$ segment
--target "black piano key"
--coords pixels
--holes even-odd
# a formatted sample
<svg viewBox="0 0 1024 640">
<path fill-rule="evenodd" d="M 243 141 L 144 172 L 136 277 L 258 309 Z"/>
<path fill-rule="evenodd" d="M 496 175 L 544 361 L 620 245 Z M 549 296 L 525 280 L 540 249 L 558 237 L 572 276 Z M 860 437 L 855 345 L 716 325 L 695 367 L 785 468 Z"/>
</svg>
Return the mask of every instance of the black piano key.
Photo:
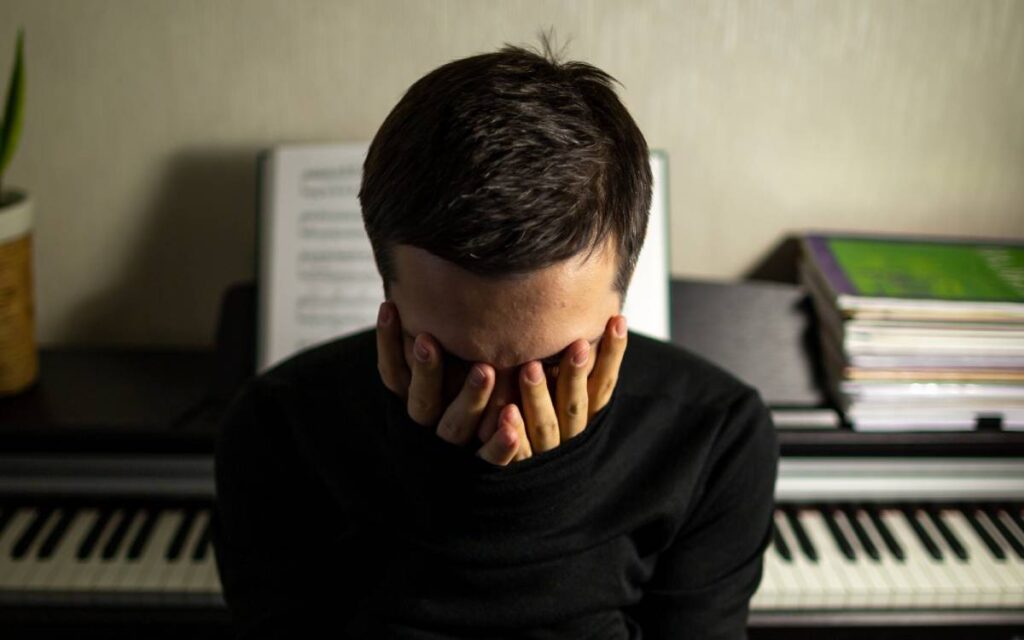
<svg viewBox="0 0 1024 640">
<path fill-rule="evenodd" d="M 1014 551 L 1018 557 L 1024 559 L 1024 545 L 999 517 L 999 509 L 989 507 L 986 511 L 990 519 L 996 528 L 1009 545 Z"/>
<path fill-rule="evenodd" d="M 921 509 L 904 508 L 903 513 L 906 519 L 930 555 L 935 559 L 942 561 L 943 555 L 939 547 L 924 528 L 918 519 L 919 515 L 923 513 Z"/>
<path fill-rule="evenodd" d="M 863 527 L 858 518 L 858 510 L 848 505 L 845 509 L 845 513 L 853 531 L 865 552 L 875 561 L 881 561 L 881 555 L 871 538 Z"/>
<path fill-rule="evenodd" d="M 207 555 L 210 542 L 211 533 L 210 528 L 211 519 L 207 519 L 207 520 L 202 533 L 198 540 L 192 555 L 192 559 L 195 561 L 202 561 Z"/>
<path fill-rule="evenodd" d="M 141 556 L 146 544 L 149 540 L 160 514 L 160 510 L 155 508 L 146 510 L 146 517 L 144 522 L 131 544 L 127 556 L 128 560 L 137 560 Z"/>
<path fill-rule="evenodd" d="M 75 557 L 79 560 L 85 560 L 91 557 L 102 533 L 106 528 L 113 514 L 113 507 L 104 507 L 100 512 L 98 517 L 87 535 L 80 545 Z"/>
<path fill-rule="evenodd" d="M 866 511 L 889 551 L 897 560 L 901 562 L 905 560 L 905 555 L 903 549 L 882 519 L 877 508 L 872 506 L 868 506 Z"/>
<path fill-rule="evenodd" d="M 821 510 L 828 528 L 843 555 L 850 560 L 856 560 L 855 552 L 852 546 L 838 525 L 832 513 L 833 509 L 827 506 L 823 506 Z"/>
<path fill-rule="evenodd" d="M 818 562 L 818 554 L 809 537 L 799 521 L 795 511 L 788 508 L 785 512 L 787 520 L 797 539 L 798 544 L 806 557 L 813 562 Z"/>
<path fill-rule="evenodd" d="M 778 528 L 773 524 L 772 530 L 773 532 L 773 539 L 775 548 L 781 557 L 788 562 L 792 562 L 792 555 L 789 547 L 785 540 L 782 536 Z"/>
<path fill-rule="evenodd" d="M 196 516 L 197 508 L 188 508 L 177 530 L 165 555 L 165 559 L 172 561 L 178 559 L 181 553 Z"/>
<path fill-rule="evenodd" d="M 937 508 L 931 508 L 926 511 L 929 518 L 941 535 L 959 559 L 968 560 L 969 556 L 968 552 L 959 539 L 947 525 L 941 517 Z"/>
<path fill-rule="evenodd" d="M 38 556 L 43 559 L 51 557 L 58 543 L 60 543 L 77 512 L 75 508 L 67 508 L 62 509 L 60 517 L 55 527 L 49 532 L 40 549 Z"/>
<path fill-rule="evenodd" d="M 27 553 L 29 548 L 39 535 L 43 527 L 54 511 L 54 506 L 48 506 L 36 511 L 36 515 L 12 549 L 11 556 L 14 559 L 22 559 Z"/>
<path fill-rule="evenodd" d="M 115 557 L 121 549 L 125 538 L 130 527 L 137 513 L 138 508 L 129 508 L 124 511 L 124 515 L 103 549 L 102 554 L 102 559 L 111 559 Z"/>
<path fill-rule="evenodd" d="M 968 506 L 962 510 L 972 527 L 993 555 L 995 557 L 1000 560 L 1006 560 L 1006 555 L 1002 548 L 993 538 L 989 532 L 979 520 L 979 515 L 981 512 L 972 506 Z"/>
</svg>

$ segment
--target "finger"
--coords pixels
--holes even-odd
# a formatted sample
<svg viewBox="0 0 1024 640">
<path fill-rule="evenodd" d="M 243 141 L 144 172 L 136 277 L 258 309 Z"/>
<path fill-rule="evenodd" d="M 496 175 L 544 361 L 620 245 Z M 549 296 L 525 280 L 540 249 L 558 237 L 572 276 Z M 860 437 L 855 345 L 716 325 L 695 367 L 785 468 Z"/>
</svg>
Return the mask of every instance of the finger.
<svg viewBox="0 0 1024 640">
<path fill-rule="evenodd" d="M 403 355 L 402 343 L 401 324 L 395 305 L 387 301 L 381 304 L 378 316 L 376 336 L 377 343 L 378 371 L 385 386 L 390 390 L 404 399 L 406 396 L 410 380 L 410 372 Z"/>
<path fill-rule="evenodd" d="M 584 430 L 588 419 L 588 365 L 590 358 L 590 344 L 585 340 L 580 339 L 570 345 L 563 356 L 559 368 L 556 393 L 557 415 L 561 442 L 565 442 Z"/>
<path fill-rule="evenodd" d="M 465 445 L 475 436 L 478 424 L 488 403 L 493 388 L 494 374 L 489 365 L 478 363 L 471 368 L 460 392 L 444 412 L 437 427 L 437 435 L 444 440 L 459 445 Z"/>
<path fill-rule="evenodd" d="M 560 441 L 558 420 L 546 382 L 543 369 L 539 362 L 531 361 L 522 366 L 519 373 L 520 391 L 525 417 L 526 432 L 533 452 L 543 452 L 557 447 Z"/>
<path fill-rule="evenodd" d="M 408 392 L 407 407 L 409 416 L 416 422 L 425 426 L 435 426 L 442 411 L 442 395 L 443 371 L 439 348 L 428 334 L 421 333 L 416 337 L 413 348 L 412 371 Z"/>
<path fill-rule="evenodd" d="M 609 320 L 600 346 L 596 362 L 588 380 L 588 386 L 589 405 L 587 410 L 588 420 L 608 403 L 616 385 L 620 367 L 626 347 L 627 339 L 627 328 L 625 316 L 618 315 Z"/>
<path fill-rule="evenodd" d="M 505 406 L 500 415 L 498 428 L 477 452 L 478 456 L 492 464 L 504 466 L 511 462 L 519 449 L 522 420 L 517 407 L 513 403 Z"/>
</svg>

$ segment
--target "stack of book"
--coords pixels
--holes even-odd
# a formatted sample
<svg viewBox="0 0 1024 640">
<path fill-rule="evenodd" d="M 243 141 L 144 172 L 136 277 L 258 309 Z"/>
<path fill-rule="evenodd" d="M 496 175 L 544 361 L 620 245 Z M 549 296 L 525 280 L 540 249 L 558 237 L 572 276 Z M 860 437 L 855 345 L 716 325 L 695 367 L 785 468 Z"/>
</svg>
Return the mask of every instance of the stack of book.
<svg viewBox="0 0 1024 640">
<path fill-rule="evenodd" d="M 1008 430 L 1024 430 L 1024 241 L 882 236 L 861 234 L 809 233 L 801 236 L 800 283 L 810 294 L 819 322 L 819 335 L 829 394 L 856 430 L 971 430 L 985 424 Z"/>
</svg>

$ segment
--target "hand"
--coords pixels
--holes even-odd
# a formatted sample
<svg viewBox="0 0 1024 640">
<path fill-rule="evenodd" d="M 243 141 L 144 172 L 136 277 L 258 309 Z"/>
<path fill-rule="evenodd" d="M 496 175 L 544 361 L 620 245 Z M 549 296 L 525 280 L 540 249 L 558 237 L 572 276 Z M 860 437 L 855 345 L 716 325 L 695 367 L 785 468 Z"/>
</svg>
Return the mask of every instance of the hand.
<svg viewBox="0 0 1024 640">
<path fill-rule="evenodd" d="M 457 445 L 467 445 L 477 433 L 477 427 L 494 387 L 495 377 L 493 367 L 485 363 L 474 363 L 461 381 L 457 371 L 445 371 L 439 346 L 433 338 L 425 333 L 417 336 L 410 353 L 405 352 L 400 318 L 393 303 L 385 302 L 380 306 L 377 327 L 378 370 L 386 387 L 405 401 L 409 417 L 426 428 L 436 426 L 436 433 L 442 439 Z M 519 436 L 510 424 L 496 429 L 477 451 L 476 455 L 493 464 L 503 466 L 509 463 L 519 447 Z M 461 387 L 446 409 L 444 404 L 459 382 Z"/>
<path fill-rule="evenodd" d="M 546 451 L 582 432 L 592 416 L 606 406 L 614 390 L 626 344 L 626 325 L 624 316 L 614 316 L 607 323 L 595 356 L 586 340 L 577 340 L 566 349 L 554 375 L 553 388 L 549 390 L 541 363 L 534 361 L 524 364 L 518 372 L 523 411 L 513 402 L 501 407 L 487 407 L 496 380 L 493 367 L 485 363 L 473 363 L 467 372 L 445 370 L 441 348 L 429 334 L 419 334 L 409 349 L 404 349 L 400 319 L 392 302 L 381 304 L 377 329 L 378 367 L 383 383 L 406 402 L 408 414 L 415 422 L 429 427 L 436 424 L 437 435 L 447 441 L 461 445 L 468 444 L 477 433 L 483 445 L 477 452 L 477 456 L 502 467 L 512 461 L 529 458 L 536 452 Z M 487 409 L 498 412 L 497 420 L 489 420 L 490 429 L 477 427 Z"/>
<path fill-rule="evenodd" d="M 609 318 L 595 356 L 589 343 L 582 339 L 575 341 L 566 349 L 558 366 L 553 403 L 541 363 L 537 361 L 526 362 L 519 370 L 519 384 L 525 419 L 514 404 L 503 409 L 499 425 L 509 422 L 519 436 L 520 446 L 513 459 L 518 461 L 554 448 L 582 432 L 595 414 L 607 405 L 614 390 L 627 341 L 626 319 L 620 315 Z"/>
</svg>

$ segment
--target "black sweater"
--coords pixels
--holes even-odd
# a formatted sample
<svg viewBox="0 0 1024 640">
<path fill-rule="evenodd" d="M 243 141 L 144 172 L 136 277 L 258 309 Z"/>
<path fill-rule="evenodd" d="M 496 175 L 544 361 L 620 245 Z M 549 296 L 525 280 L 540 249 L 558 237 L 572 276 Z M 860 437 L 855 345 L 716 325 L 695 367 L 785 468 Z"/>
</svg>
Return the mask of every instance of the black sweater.
<svg viewBox="0 0 1024 640">
<path fill-rule="evenodd" d="M 757 391 L 694 353 L 631 333 L 613 398 L 581 434 L 554 449 L 500 468 L 473 455 L 473 448 L 450 444 L 408 418 L 400 400 L 384 387 L 377 372 L 374 332 L 370 330 L 305 350 L 251 380 L 234 399 L 223 423 L 216 450 L 216 504 L 211 531 L 224 595 L 242 637 L 296 636 L 301 627 L 324 637 L 379 638 L 744 638 L 749 601 L 761 578 L 761 555 L 769 540 L 778 451 L 772 420 Z"/>
</svg>

